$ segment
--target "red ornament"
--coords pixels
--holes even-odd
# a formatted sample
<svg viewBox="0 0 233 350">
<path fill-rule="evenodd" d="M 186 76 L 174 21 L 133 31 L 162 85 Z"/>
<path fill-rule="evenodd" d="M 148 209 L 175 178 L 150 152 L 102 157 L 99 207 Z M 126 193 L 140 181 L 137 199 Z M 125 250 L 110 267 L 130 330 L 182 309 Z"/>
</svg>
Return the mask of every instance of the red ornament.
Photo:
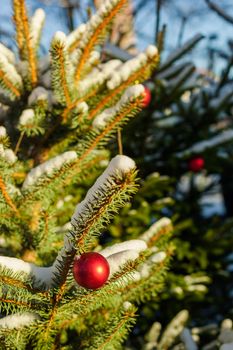
<svg viewBox="0 0 233 350">
<path fill-rule="evenodd" d="M 205 162 L 203 158 L 204 157 L 198 156 L 196 157 L 195 157 L 189 160 L 188 166 L 190 171 L 194 172 L 198 172 L 204 168 Z"/>
<path fill-rule="evenodd" d="M 151 93 L 150 89 L 146 86 L 144 86 L 144 97 L 142 103 L 143 107 L 145 108 L 150 104 L 151 98 Z"/>
<path fill-rule="evenodd" d="M 99 288 L 107 281 L 110 272 L 110 268 L 107 260 L 101 254 L 94 252 L 83 253 L 80 257 L 75 258 L 74 263 L 73 270 L 73 274 L 76 281 L 80 286 L 90 289 L 94 290 Z"/>
</svg>

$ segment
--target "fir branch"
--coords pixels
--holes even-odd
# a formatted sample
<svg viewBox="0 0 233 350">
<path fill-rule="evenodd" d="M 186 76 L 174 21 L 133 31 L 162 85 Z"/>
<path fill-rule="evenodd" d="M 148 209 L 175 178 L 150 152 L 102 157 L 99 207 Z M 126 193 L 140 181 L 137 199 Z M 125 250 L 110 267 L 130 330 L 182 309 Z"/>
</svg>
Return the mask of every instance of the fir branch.
<svg viewBox="0 0 233 350">
<path fill-rule="evenodd" d="M 11 50 L 6 46 L 1 43 L 0 44 L 0 53 L 4 55 L 11 64 L 15 64 L 16 60 L 15 54 L 14 54 L 12 50 Z"/>
<path fill-rule="evenodd" d="M 30 35 L 29 23 L 28 19 L 26 6 L 24 0 L 19 0 L 21 9 L 21 18 L 23 30 L 25 36 L 24 45 L 26 45 L 27 58 L 29 66 L 30 78 L 30 79 L 32 86 L 35 86 L 37 82 L 37 72 L 36 59 L 35 50 L 32 44 L 32 39 Z"/>
<path fill-rule="evenodd" d="M 37 82 L 37 69 L 35 49 L 32 43 L 32 38 L 30 34 L 30 29 L 25 1 L 26 0 L 14 0 L 14 8 L 15 10 L 14 17 L 16 25 L 17 34 L 17 38 L 20 46 L 19 47 L 22 59 L 27 61 L 29 66 L 29 81 L 32 86 L 35 86 Z"/>
<path fill-rule="evenodd" d="M 80 80 L 82 71 L 91 54 L 91 53 L 95 46 L 99 43 L 102 38 L 105 31 L 116 15 L 125 4 L 127 0 L 110 0 L 106 6 L 104 4 L 101 10 L 97 12 L 96 17 L 91 19 L 88 25 L 89 32 L 84 40 L 83 40 L 78 57 L 78 61 L 75 72 L 75 80 L 76 84 Z"/>
<path fill-rule="evenodd" d="M 136 70 L 134 70 L 134 65 L 133 61 L 131 66 L 129 60 L 127 63 L 127 70 L 129 65 L 132 70 L 131 74 L 127 73 L 128 76 L 127 79 L 124 79 L 124 75 L 122 72 L 122 82 L 120 78 L 120 83 L 115 86 L 109 90 L 107 92 L 95 106 L 90 112 L 87 119 L 91 120 L 105 107 L 113 103 L 124 91 L 126 89 L 133 84 L 135 84 L 135 82 L 140 83 L 144 81 L 149 78 L 152 72 L 158 64 L 159 60 L 159 55 L 155 49 L 155 53 L 149 55 L 149 54 L 145 55 L 145 59 L 140 62 L 139 58 L 136 66 Z M 120 70 L 124 71 L 124 65 L 123 64 L 118 73 L 120 75 Z M 150 54 L 150 49 L 149 52 Z"/>
<path fill-rule="evenodd" d="M 163 218 L 153 223 L 155 224 L 151 225 L 149 229 L 140 236 L 140 239 L 144 240 L 147 243 L 148 247 L 152 247 L 162 236 L 166 235 L 166 238 L 165 238 L 167 241 L 167 235 L 173 231 L 173 228 L 171 220 L 167 218 Z"/>
<path fill-rule="evenodd" d="M 6 186 L 4 181 L 1 175 L 0 177 L 0 190 L 4 199 L 5 199 L 5 201 L 9 207 L 13 210 L 15 214 L 19 217 L 20 215 L 18 210 L 14 204 L 9 194 L 8 194 Z"/>
<path fill-rule="evenodd" d="M 40 316 L 34 312 L 22 312 L 20 313 L 15 313 L 11 315 L 4 317 L 0 319 L 0 335 L 1 349 L 3 350 L 9 349 L 13 350 L 26 349 L 30 343 L 29 339 L 34 339 L 35 334 L 37 330 L 38 323 L 36 323 L 40 320 Z"/>
<path fill-rule="evenodd" d="M 113 177 L 109 180 L 105 187 L 99 188 L 95 195 L 95 204 L 89 204 L 90 206 L 87 211 L 83 213 L 83 217 L 78 218 L 73 221 L 74 228 L 73 228 L 72 232 L 76 238 L 76 244 L 78 253 L 85 251 L 90 243 L 90 240 L 94 238 L 97 234 L 99 234 L 104 227 L 109 221 L 112 216 L 118 209 L 118 208 L 123 206 L 126 200 L 128 201 L 130 196 L 136 191 L 136 187 L 134 182 L 135 178 L 135 173 L 129 172 L 121 176 Z"/>
<path fill-rule="evenodd" d="M 12 270 L 5 267 L 0 266 L 0 284 L 1 284 L 5 286 L 9 286 L 22 289 L 25 289 L 33 294 L 38 293 L 38 295 L 42 295 L 43 297 L 48 298 L 48 294 L 47 292 L 43 292 L 39 289 L 33 287 L 33 282 L 31 278 L 29 278 L 29 276 L 23 272 L 15 272 Z"/>
<path fill-rule="evenodd" d="M 114 158 L 105 171 L 98 179 L 93 187 L 89 191 L 83 202 L 79 203 L 72 217 L 71 221 L 73 228 L 69 234 L 65 237 L 64 246 L 53 265 L 54 273 L 55 274 L 54 283 L 60 286 L 59 292 L 56 297 L 56 302 L 59 302 L 60 296 L 64 293 L 64 289 L 67 277 L 75 255 L 78 251 L 78 254 L 85 250 L 90 242 L 100 231 L 109 221 L 113 213 L 117 211 L 120 206 L 122 207 L 131 194 L 135 191 L 136 187 L 134 183 L 135 174 L 134 169 L 134 163 L 127 157 L 119 156 Z"/>
<path fill-rule="evenodd" d="M 53 173 L 55 173 L 59 172 L 59 169 L 62 169 L 64 165 L 71 163 L 77 158 L 77 155 L 75 151 L 69 151 L 61 154 L 53 158 L 52 158 L 45 162 L 32 169 L 31 170 L 28 174 L 23 184 L 23 189 L 28 190 L 29 190 L 30 193 L 30 187 L 40 181 L 41 178 L 52 175 L 51 176 L 53 177 Z"/>
<path fill-rule="evenodd" d="M 18 97 L 20 96 L 20 90 L 16 87 L 14 85 L 9 79 L 6 74 L 1 68 L 0 71 L 0 82 L 2 85 L 2 87 L 8 90 L 9 89 L 12 95 Z"/>
<path fill-rule="evenodd" d="M 127 290 L 127 287 L 133 279 L 133 275 L 135 270 L 138 266 L 144 259 L 143 254 L 138 253 L 146 248 L 142 247 L 134 257 L 129 257 L 129 260 L 126 262 L 120 259 L 118 266 L 118 269 L 106 284 L 102 288 L 95 291 L 91 291 L 78 289 L 74 294 L 74 298 L 67 303 L 62 304 L 58 311 L 56 318 L 58 322 L 62 318 L 63 320 L 67 318 L 71 306 L 74 316 L 74 320 L 63 326 L 69 326 L 75 319 L 75 317 L 87 317 L 87 315 L 92 313 L 93 311 L 103 307 L 106 308 L 111 308 L 116 306 L 116 302 L 114 296 L 118 295 Z M 114 256 L 111 256 L 106 259 L 108 259 Z M 123 244 L 128 242 L 124 242 Z"/>
<path fill-rule="evenodd" d="M 25 307 L 29 309 L 31 308 L 31 304 L 30 303 L 26 301 L 22 301 L 16 300 L 12 298 L 13 299 L 7 298 L 5 298 L 0 296 L 0 308 L 1 312 L 6 309 L 6 305 L 11 304 L 9 305 L 13 305 Z M 8 308 L 7 308 L 8 310 L 10 309 Z"/>
<path fill-rule="evenodd" d="M 94 120 L 92 131 L 88 134 L 85 141 L 80 143 L 80 151 L 79 162 L 83 161 L 91 152 L 99 146 L 102 146 L 105 141 L 115 132 L 131 117 L 135 115 L 142 103 L 144 88 L 140 85 L 136 85 L 127 89 L 125 93 L 120 100 L 116 106 L 111 109 L 108 109 L 105 111 Z"/>
<path fill-rule="evenodd" d="M 9 275 L 8 277 L 6 274 L 5 269 L 1 269 L 0 274 L 0 283 L 4 283 L 2 284 L 7 285 L 13 286 L 19 288 L 23 288 L 29 290 L 31 290 L 31 287 L 25 283 L 20 280 L 18 275 L 14 276 Z"/>
<path fill-rule="evenodd" d="M 45 19 L 45 13 L 43 9 L 39 8 L 40 9 L 37 9 L 31 19 L 30 27 L 30 31 L 32 40 L 32 43 L 35 49 L 35 51 L 38 49 L 40 42 L 41 35 Z"/>
<path fill-rule="evenodd" d="M 31 209 L 32 209 L 33 215 L 29 223 L 29 227 L 32 232 L 34 232 L 38 230 L 39 225 L 39 221 L 41 213 L 41 203 L 38 201 L 34 203 Z"/>
<path fill-rule="evenodd" d="M 46 328 L 44 337 L 46 341 L 49 335 L 49 332 L 53 326 L 57 312 L 59 312 L 58 306 L 66 290 L 67 278 L 76 252 L 81 253 L 88 245 L 88 240 L 92 239 L 109 220 L 113 212 L 115 213 L 119 206 L 123 206 L 125 201 L 134 190 L 132 175 L 133 177 L 134 162 L 126 156 L 118 156 L 112 160 L 109 166 L 96 182 L 96 183 L 89 191 L 83 202 L 79 203 L 71 220 L 74 229 L 65 237 L 64 246 L 53 265 L 54 283 L 59 285 L 59 289 L 55 296 L 55 301 Z M 141 244 L 138 251 L 145 248 L 145 243 Z M 132 265 L 127 267 L 127 273 L 132 269 Z M 139 253 L 136 253 L 133 258 L 137 258 Z"/>
<path fill-rule="evenodd" d="M 44 116 L 43 115 L 44 110 L 41 107 L 40 113 L 39 113 L 35 114 L 35 110 L 33 109 L 27 109 L 23 110 L 19 118 L 18 127 L 18 128 L 21 132 L 21 135 L 25 133 L 28 137 L 37 135 L 43 133 L 43 129 L 40 124 L 40 118 Z M 18 151 L 21 142 L 20 139 L 22 136 L 20 136 L 19 141 L 19 146 L 17 142 L 16 150 Z M 39 118 L 38 119 L 38 114 L 39 114 Z"/>
<path fill-rule="evenodd" d="M 88 99 L 95 95 L 96 91 L 97 90 L 93 90 L 81 97 L 79 97 L 75 99 L 68 105 L 66 107 L 62 113 L 62 118 L 65 122 L 67 120 L 70 112 L 81 103 L 86 101 Z"/>
<path fill-rule="evenodd" d="M 20 58 L 23 58 L 24 42 L 23 26 L 21 14 L 21 1 L 19 0 L 14 0 L 13 3 L 13 8 L 14 12 L 13 16 L 13 20 L 15 24 L 16 34 L 16 40 L 19 51 Z"/>
<path fill-rule="evenodd" d="M 23 193 L 24 199 L 22 202 L 22 208 L 28 208 L 32 202 L 36 201 L 40 201 L 47 205 L 53 201 L 54 197 L 61 188 L 75 182 L 83 180 L 86 176 L 91 170 L 92 165 L 94 165 L 103 158 L 103 155 L 94 152 L 86 161 L 81 167 L 77 160 L 68 163 L 63 165 L 59 170 L 54 170 L 54 172 L 48 176 L 48 175 L 41 176 L 38 180 Z"/>
<path fill-rule="evenodd" d="M 18 140 L 16 144 L 14 152 L 16 156 L 18 152 L 20 147 L 23 140 L 23 139 L 25 132 L 23 131 L 22 130 L 19 136 Z"/>
<path fill-rule="evenodd" d="M 14 98 L 18 98 L 21 94 L 22 90 L 22 80 L 20 76 L 17 72 L 15 67 L 7 58 L 7 57 L 0 52 L 0 82 L 1 86 L 5 92 L 6 91 L 14 100 Z"/>
<path fill-rule="evenodd" d="M 116 315 L 116 314 L 111 317 L 106 323 L 104 328 L 100 332 L 99 330 L 92 332 L 92 336 L 86 342 L 84 341 L 81 345 L 81 349 L 98 350 L 103 350 L 120 349 L 120 346 L 125 339 L 134 323 L 136 322 L 136 308 L 132 305 L 126 310 L 122 311 Z"/>
<path fill-rule="evenodd" d="M 15 286 L 7 286 L 1 285 L 0 290 L 1 294 L 0 299 L 0 313 L 10 314 L 15 312 L 24 311 L 37 311 L 40 315 L 48 312 L 50 308 L 50 300 L 49 303 L 47 299 L 41 294 L 36 293 L 35 295 L 26 289 L 19 288 Z"/>
<path fill-rule="evenodd" d="M 84 35 L 86 28 L 86 24 L 82 23 L 79 27 L 70 33 L 67 37 L 67 46 L 69 54 L 73 54 L 72 53 L 78 46 L 81 40 L 83 35 Z"/>
<path fill-rule="evenodd" d="M 43 232 L 41 236 L 40 242 L 40 246 L 44 246 L 42 245 L 47 241 L 48 237 L 49 229 L 49 220 L 50 216 L 49 215 L 47 211 L 46 213 L 46 211 L 41 214 L 42 218 L 43 216 L 44 222 L 44 228 Z"/>
<path fill-rule="evenodd" d="M 71 104 L 71 88 L 70 90 L 71 80 L 69 75 L 70 73 L 70 65 L 66 48 L 65 39 L 65 35 L 61 32 L 57 32 L 53 38 L 50 51 L 52 60 L 52 84 L 54 91 L 56 97 L 60 103 L 66 106 Z M 64 123 L 66 121 L 63 117 Z"/>
<path fill-rule="evenodd" d="M 132 117 L 138 111 L 142 101 L 144 89 L 141 85 L 136 85 L 126 90 L 118 104 L 117 108 L 113 109 L 109 116 L 109 120 L 105 120 L 106 124 L 103 130 L 98 131 L 97 127 L 86 136 L 83 141 L 80 142 L 77 150 L 78 156 L 77 160 L 73 160 L 71 163 L 61 167 L 60 170 L 55 171 L 48 176 L 41 176 L 40 180 L 36 184 L 33 179 L 33 186 L 28 187 L 28 191 L 25 190 L 23 206 L 25 206 L 36 198 L 39 199 L 38 195 L 42 198 L 43 191 L 48 192 L 51 186 L 55 192 L 60 186 L 68 185 L 80 176 L 80 172 L 90 167 L 89 165 L 95 155 L 95 150 L 103 146 L 108 140 L 114 132 L 117 132 L 118 128 L 125 124 L 128 118 Z M 28 175 L 24 183 L 24 184 L 28 183 L 29 176 Z M 101 121 L 101 125 L 98 123 L 99 127 L 104 125 Z"/>
<path fill-rule="evenodd" d="M 89 107 L 88 106 L 86 102 L 80 102 L 72 108 L 71 112 L 69 115 L 70 126 L 72 129 L 76 129 L 76 131 L 77 133 L 81 131 L 82 129 L 86 127 L 86 119 L 88 112 Z M 65 121 L 67 120 L 68 115 L 65 116 L 64 113 L 62 116 Z"/>
<path fill-rule="evenodd" d="M 132 279 L 130 284 L 129 282 L 127 286 L 123 286 L 120 291 L 124 297 L 124 300 L 128 301 L 137 302 L 135 303 L 145 302 L 146 300 L 150 300 L 155 297 L 162 288 L 164 283 L 164 278 L 171 256 L 173 253 L 173 247 L 170 245 L 168 245 L 165 251 L 166 257 L 157 263 L 154 262 L 150 267 L 149 274 L 146 276 L 141 275 L 141 278 Z M 144 263 L 148 263 L 147 259 Z"/>
</svg>

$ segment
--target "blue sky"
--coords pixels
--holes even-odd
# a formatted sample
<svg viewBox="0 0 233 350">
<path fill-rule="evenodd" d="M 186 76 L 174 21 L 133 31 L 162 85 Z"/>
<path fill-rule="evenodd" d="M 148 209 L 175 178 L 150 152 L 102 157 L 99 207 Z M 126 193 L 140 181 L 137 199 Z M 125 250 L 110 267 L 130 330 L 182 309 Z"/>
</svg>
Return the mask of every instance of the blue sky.
<svg viewBox="0 0 233 350">
<path fill-rule="evenodd" d="M 166 6 L 162 8 L 161 17 L 161 24 L 167 24 L 166 45 L 165 56 L 174 50 L 177 45 L 177 40 L 181 21 L 177 16 L 177 11 L 187 14 L 196 14 L 189 19 L 186 25 L 184 33 L 183 41 L 191 37 L 198 32 L 204 34 L 206 38 L 203 41 L 192 54 L 192 56 L 198 66 L 202 68 L 206 68 L 206 45 L 210 34 L 217 33 L 219 37 L 210 44 L 220 48 L 225 48 L 227 39 L 233 38 L 233 25 L 228 24 L 214 13 L 210 11 L 206 12 L 205 0 L 173 0 L 172 6 Z M 145 0 L 146 5 L 136 18 L 135 27 L 138 34 L 138 46 L 140 50 L 145 48 L 148 44 L 154 42 L 155 14 L 155 0 Z M 58 1 L 52 0 L 48 0 L 49 6 L 43 6 L 47 13 L 45 28 L 43 33 L 42 46 L 45 52 L 48 48 L 53 33 L 58 30 L 66 31 L 65 22 L 60 10 L 57 5 Z M 13 27 L 10 20 L 12 13 L 10 0 L 6 0 L 1 2 L 0 25 L 0 30 L 4 32 L 10 33 L 13 38 L 14 35 Z M 228 12 L 233 14 L 233 0 L 214 0 L 219 5 L 227 5 Z M 28 0 L 27 2 L 31 13 L 38 5 L 38 1 L 34 0 Z M 80 23 L 80 17 L 76 16 L 75 20 L 77 24 Z M 82 7 L 85 8 L 85 4 L 87 0 L 81 0 Z M 1 36 L 1 41 L 7 41 L 5 36 Z M 134 0 L 135 5 L 141 0 Z"/>
</svg>

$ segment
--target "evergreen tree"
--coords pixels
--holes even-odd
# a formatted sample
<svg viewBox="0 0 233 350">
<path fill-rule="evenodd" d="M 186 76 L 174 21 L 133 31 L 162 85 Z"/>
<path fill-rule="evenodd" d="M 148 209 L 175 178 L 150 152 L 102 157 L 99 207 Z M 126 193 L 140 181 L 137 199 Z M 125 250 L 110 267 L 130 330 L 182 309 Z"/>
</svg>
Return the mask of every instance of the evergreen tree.
<svg viewBox="0 0 233 350">
<path fill-rule="evenodd" d="M 149 78 L 158 63 L 159 57 L 156 47 L 151 46 L 143 53 L 124 63 L 117 60 L 101 63 L 101 46 L 111 27 L 112 20 L 125 4 L 125 0 L 107 0 L 90 19 L 88 23 L 82 25 L 66 37 L 64 33 L 58 32 L 53 36 L 50 52 L 50 60 L 38 57 L 39 42 L 45 17 L 40 8 L 29 18 L 24 0 L 13 0 L 13 6 L 18 52 L 17 56 L 5 46 L 0 45 L 1 118 L 3 124 L 0 128 L 0 217 L 1 237 L 0 278 L 0 337 L 1 349 L 119 349 L 135 321 L 137 306 L 140 302 L 154 298 L 162 287 L 169 259 L 173 251 L 169 238 L 172 228 L 170 219 L 163 218 L 133 240 L 121 239 L 120 243 L 101 246 L 100 235 L 120 208 L 125 206 L 138 187 L 136 166 L 132 159 L 123 155 L 116 155 L 108 164 L 109 154 L 107 144 L 124 125 L 132 117 L 141 109 L 145 95 L 144 87 L 140 83 Z M 101 286 L 97 285 L 99 272 L 96 257 L 100 254 L 107 271 Z M 91 251 L 96 252 L 91 272 L 84 269 L 82 263 Z M 84 189 L 91 186 L 85 196 Z"/>
<path fill-rule="evenodd" d="M 142 176 L 145 181 L 154 172 L 159 172 L 162 177 L 167 176 L 170 180 L 170 186 L 166 195 L 170 198 L 168 204 L 163 206 L 162 212 L 171 218 L 174 224 L 176 253 L 172 266 L 171 272 L 166 280 L 167 286 L 161 297 L 165 299 L 164 303 L 155 306 L 154 310 L 143 309 L 143 314 L 155 320 L 155 310 L 162 310 L 160 316 L 164 322 L 172 318 L 182 307 L 190 310 L 191 317 L 198 320 L 202 314 L 202 323 L 208 322 L 214 318 L 227 316 L 232 304 L 232 273 L 227 256 L 231 260 L 232 234 L 232 217 L 226 218 L 223 212 L 212 212 L 203 204 L 208 195 L 221 192 L 222 184 L 228 216 L 231 216 L 232 160 L 232 143 L 233 135 L 231 127 L 231 119 L 233 98 L 231 72 L 232 61 L 229 53 L 225 67 L 219 76 L 198 71 L 192 62 L 184 59 L 186 53 L 190 51 L 201 39 L 202 35 L 196 35 L 177 51 L 172 53 L 168 58 L 157 67 L 153 77 L 147 84 L 151 91 L 151 101 L 145 110 L 127 126 L 123 134 L 123 145 L 126 152 L 134 158 L 140 166 Z M 154 193 L 150 188 L 143 198 L 146 202 L 150 196 L 152 202 L 158 200 L 158 189 L 154 188 Z M 155 208 L 148 205 L 145 217 L 153 217 L 157 220 L 161 212 L 157 212 Z M 131 224 L 125 221 L 125 230 L 129 229 L 134 234 Z M 142 212 L 139 206 L 139 211 L 133 215 L 137 218 Z M 146 125 L 143 129 L 139 125 Z M 202 160 L 200 164 L 194 162 Z"/>
</svg>

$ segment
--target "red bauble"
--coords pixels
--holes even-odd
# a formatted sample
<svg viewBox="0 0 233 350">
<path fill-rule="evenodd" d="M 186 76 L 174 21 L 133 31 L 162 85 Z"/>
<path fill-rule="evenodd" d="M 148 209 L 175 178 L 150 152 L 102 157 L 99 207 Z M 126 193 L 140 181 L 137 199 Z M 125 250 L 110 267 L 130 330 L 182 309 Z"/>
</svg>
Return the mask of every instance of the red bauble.
<svg viewBox="0 0 233 350">
<path fill-rule="evenodd" d="M 94 290 L 99 288 L 107 281 L 110 272 L 110 268 L 107 260 L 101 254 L 94 252 L 83 253 L 80 257 L 75 258 L 74 263 L 73 270 L 73 274 L 76 281 L 80 286 L 90 289 Z"/>
<path fill-rule="evenodd" d="M 144 97 L 142 103 L 143 107 L 145 108 L 150 104 L 151 98 L 151 93 L 150 89 L 146 86 L 144 86 Z"/>
<path fill-rule="evenodd" d="M 195 157 L 189 160 L 188 166 L 190 171 L 194 172 L 198 172 L 204 168 L 205 162 L 203 158 L 204 157 L 198 156 L 196 157 Z"/>
</svg>

